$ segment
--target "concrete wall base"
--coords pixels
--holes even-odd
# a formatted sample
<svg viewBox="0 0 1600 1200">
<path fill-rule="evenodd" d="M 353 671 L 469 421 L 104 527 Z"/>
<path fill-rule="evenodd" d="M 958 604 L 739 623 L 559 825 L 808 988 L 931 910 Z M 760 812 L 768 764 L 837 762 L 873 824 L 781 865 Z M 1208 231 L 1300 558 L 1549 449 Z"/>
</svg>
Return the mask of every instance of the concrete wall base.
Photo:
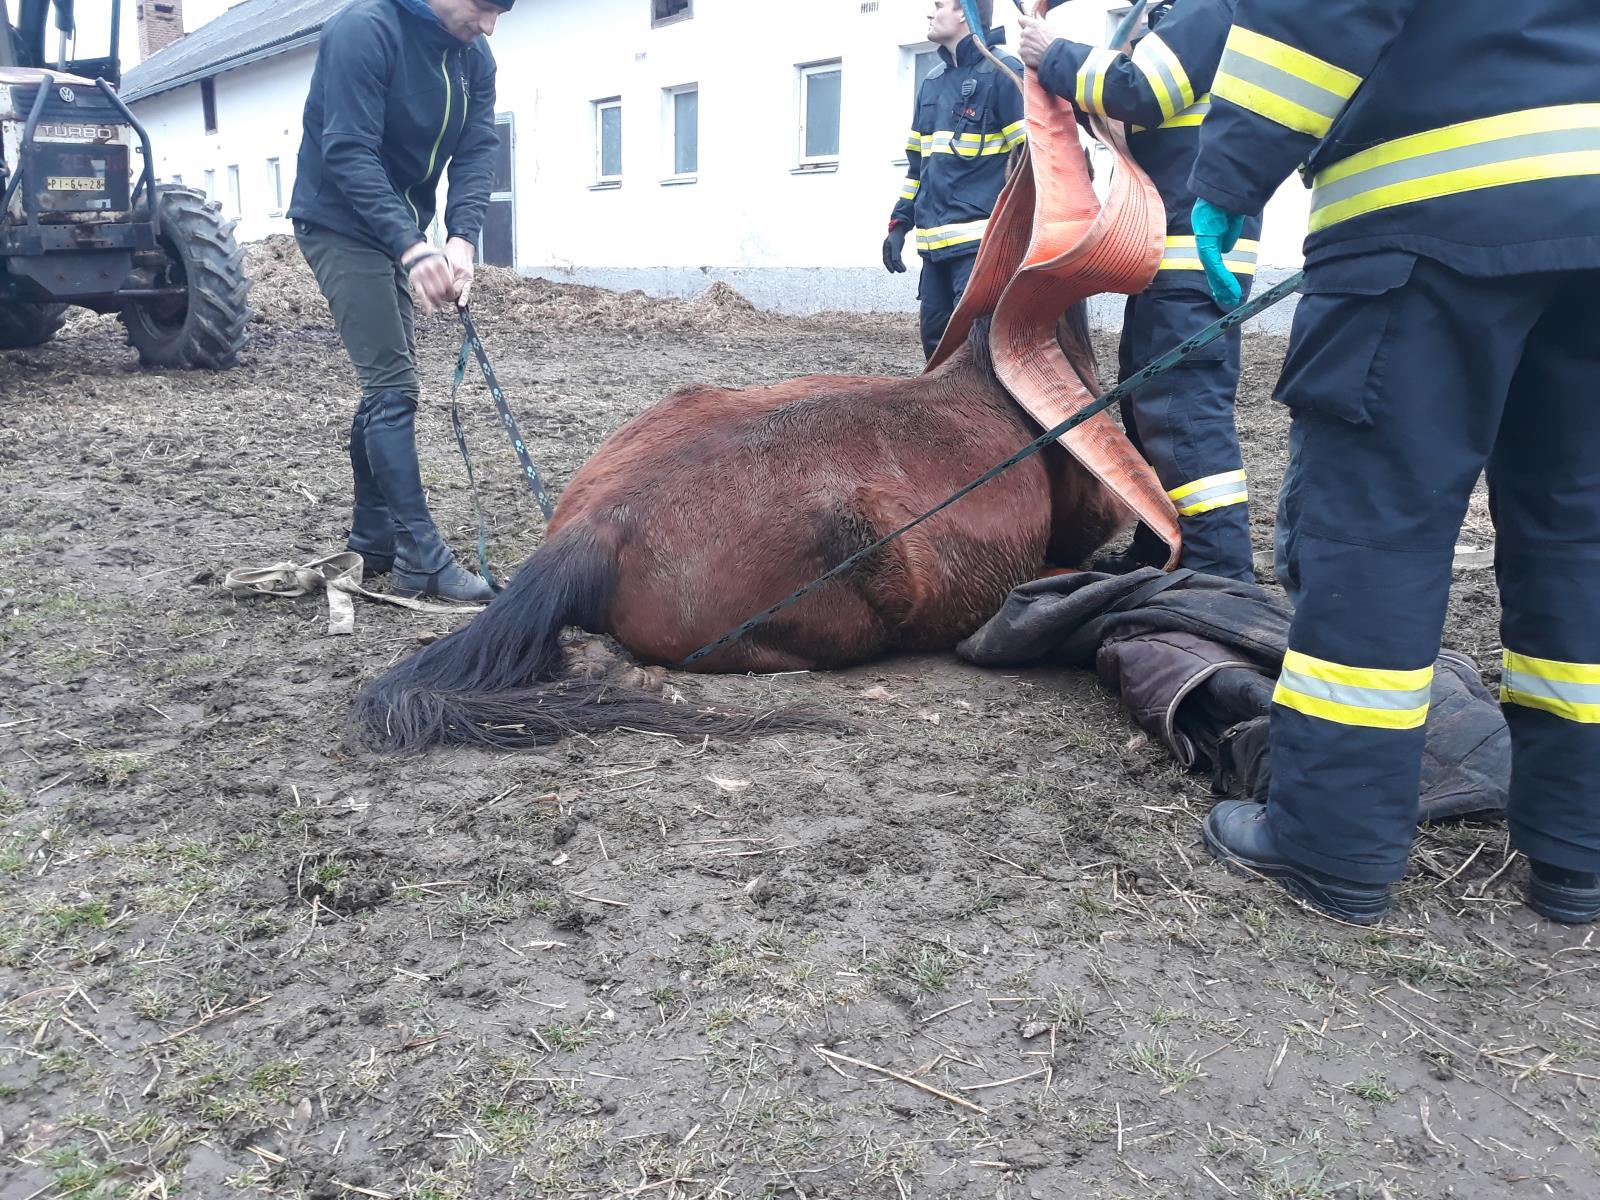
<svg viewBox="0 0 1600 1200">
<path fill-rule="evenodd" d="M 913 262 L 909 272 L 895 276 L 877 268 L 572 268 L 551 266 L 522 268 L 526 276 L 621 291 L 638 290 L 661 298 L 693 298 L 717 282 L 727 283 L 761 309 L 795 315 L 808 315 L 825 311 L 872 312 L 915 312 L 918 272 Z M 1102 295 L 1091 301 L 1091 320 L 1096 328 L 1120 329 L 1125 299 L 1119 295 Z M 1298 297 L 1294 296 L 1253 320 L 1250 329 L 1286 335 Z M 1293 272 L 1279 268 L 1263 268 L 1256 278 L 1256 290 L 1265 290 Z"/>
</svg>

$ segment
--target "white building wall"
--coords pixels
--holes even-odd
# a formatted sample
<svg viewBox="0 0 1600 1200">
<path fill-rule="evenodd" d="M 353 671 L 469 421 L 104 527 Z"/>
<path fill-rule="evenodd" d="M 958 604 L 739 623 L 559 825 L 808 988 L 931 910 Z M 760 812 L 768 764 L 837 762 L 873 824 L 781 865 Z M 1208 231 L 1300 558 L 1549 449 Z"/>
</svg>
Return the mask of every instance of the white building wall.
<svg viewBox="0 0 1600 1200">
<path fill-rule="evenodd" d="M 241 217 L 236 233 L 241 242 L 290 231 L 290 224 L 282 215 L 290 202 L 300 139 L 302 112 L 316 52 L 314 47 L 303 47 L 215 77 L 217 133 L 205 133 L 200 84 L 192 84 L 135 103 L 132 107 L 151 137 L 158 179 L 168 181 L 180 176 L 186 185 L 203 189 L 207 170 L 216 172 L 213 198 L 222 202 L 224 212 Z M 281 180 L 281 205 L 275 203 L 269 184 L 268 159 L 278 160 Z M 240 188 L 238 213 L 233 212 L 228 168 L 238 167 Z"/>
<path fill-rule="evenodd" d="M 905 170 L 901 152 L 913 102 L 913 53 L 923 48 L 929 0 L 808 0 L 805 5 L 754 6 L 747 0 L 695 0 L 693 19 L 651 29 L 649 0 L 526 0 L 501 22 L 493 43 L 500 66 L 500 106 L 517 114 L 518 264 L 529 273 L 666 294 L 697 294 L 712 279 L 725 279 L 762 305 L 790 310 L 910 308 L 915 306 L 916 257 L 907 276 L 889 276 L 878 263 L 887 220 Z M 832 173 L 799 173 L 799 66 L 838 58 L 843 70 L 843 127 L 839 165 Z M 700 86 L 700 172 L 693 185 L 665 185 L 671 141 L 664 123 L 663 90 L 690 83 Z M 1297 179 L 1289 182 L 1270 207 L 1261 262 L 1280 269 L 1298 266 L 1309 202 Z M 594 100 L 622 97 L 624 170 L 621 188 L 596 191 Z M 1063 36 L 1103 44 L 1117 0 L 1079 0 L 1056 10 L 1051 19 Z M 994 5 L 1014 47 L 1019 34 L 1010 4 Z"/>
<path fill-rule="evenodd" d="M 713 280 L 726 280 L 762 306 L 789 311 L 914 309 L 917 257 L 908 253 L 909 274 L 891 277 L 880 265 L 881 242 L 905 169 L 902 149 L 913 103 L 913 55 L 922 49 L 930 0 L 804 0 L 803 4 L 725 0 L 695 0 L 692 18 L 652 29 L 650 0 L 524 0 L 500 22 L 491 44 L 499 64 L 497 109 L 515 120 L 516 263 L 526 273 L 667 295 L 697 295 Z M 159 176 L 199 186 L 213 169 L 219 198 L 229 207 L 227 167 L 240 167 L 242 240 L 290 229 L 269 203 L 266 159 L 279 159 L 285 207 L 292 191 L 301 112 L 316 50 L 307 47 L 223 74 L 216 79 L 218 133 L 204 134 L 198 84 L 135 104 L 155 143 Z M 843 117 L 838 165 L 825 171 L 800 171 L 800 65 L 836 59 L 842 67 Z M 1293 178 L 1268 207 L 1262 259 L 1270 277 L 1298 265 L 1309 200 Z M 672 137 L 665 90 L 690 84 L 699 86 L 699 170 L 693 182 L 670 181 Z M 620 187 L 597 188 L 595 101 L 620 96 L 623 107 L 623 172 Z M 1051 19 L 1062 35 L 1102 44 L 1119 0 L 1079 0 L 1056 10 Z M 996 0 L 996 17 L 1005 19 L 1013 48 L 1018 39 L 1013 5 Z"/>
</svg>

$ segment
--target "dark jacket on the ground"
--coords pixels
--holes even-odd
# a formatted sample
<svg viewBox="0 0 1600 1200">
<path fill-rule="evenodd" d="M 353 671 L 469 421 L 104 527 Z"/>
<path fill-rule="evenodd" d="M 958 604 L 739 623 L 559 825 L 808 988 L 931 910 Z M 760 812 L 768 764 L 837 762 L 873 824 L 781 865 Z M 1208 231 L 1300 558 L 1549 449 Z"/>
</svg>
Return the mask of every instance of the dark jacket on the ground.
<svg viewBox="0 0 1600 1200">
<path fill-rule="evenodd" d="M 983 666 L 1011 666 L 1044 661 L 1096 670 L 1142 728 L 1162 742 L 1184 767 L 1209 771 L 1216 790 L 1264 798 L 1271 774 L 1267 737 L 1274 682 L 1284 660 L 1291 614 L 1287 602 L 1258 586 L 1182 570 L 1167 574 L 1148 568 L 1121 577 L 1084 572 L 1033 581 L 1014 590 L 999 613 L 957 648 L 963 658 Z M 1510 776 L 1510 738 L 1505 719 L 1467 656 L 1448 650 L 1439 655 L 1433 682 L 1420 801 L 1420 820 L 1437 821 L 1474 814 L 1498 814 L 1504 811 Z"/>
<path fill-rule="evenodd" d="M 497 137 L 494 125 L 496 65 L 483 36 L 465 45 L 442 27 L 421 0 L 357 0 L 325 26 L 306 104 L 290 217 L 357 238 L 396 257 L 421 240 L 435 215 L 437 187 L 448 162 L 450 191 L 445 220 L 448 235 L 477 242 L 492 186 Z"/>
</svg>

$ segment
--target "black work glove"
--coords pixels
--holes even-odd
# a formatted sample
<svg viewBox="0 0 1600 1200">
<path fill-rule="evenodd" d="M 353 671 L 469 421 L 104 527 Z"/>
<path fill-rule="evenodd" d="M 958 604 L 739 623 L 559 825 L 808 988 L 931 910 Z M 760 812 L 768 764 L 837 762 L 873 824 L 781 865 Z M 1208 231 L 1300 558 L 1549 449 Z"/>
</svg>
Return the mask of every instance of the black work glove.
<svg viewBox="0 0 1600 1200">
<path fill-rule="evenodd" d="M 891 229 L 883 244 L 883 264 L 889 273 L 905 273 L 907 269 L 903 260 L 903 248 L 907 235 L 907 230 L 902 227 Z"/>
</svg>

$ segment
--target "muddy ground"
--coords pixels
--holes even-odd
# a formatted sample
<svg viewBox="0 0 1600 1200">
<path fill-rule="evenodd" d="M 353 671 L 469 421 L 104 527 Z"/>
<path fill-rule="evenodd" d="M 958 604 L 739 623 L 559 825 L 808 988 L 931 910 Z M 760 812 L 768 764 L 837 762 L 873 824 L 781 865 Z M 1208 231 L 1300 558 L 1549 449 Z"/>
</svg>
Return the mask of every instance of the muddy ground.
<svg viewBox="0 0 1600 1200">
<path fill-rule="evenodd" d="M 106 320 L 78 320 L 53 347 L 0 356 L 0 1196 L 23 1197 L 648 1197 L 1130 1197 L 1592 1197 L 1600 1145 L 1600 1002 L 1589 935 L 1542 924 L 1517 902 L 1523 871 L 1494 824 L 1425 832 L 1392 921 L 1368 932 L 1322 922 L 1211 865 L 1197 843 L 1209 793 L 1146 741 L 1086 674 L 988 674 L 939 656 L 889 661 L 841 674 L 671 681 L 689 697 L 750 703 L 798 701 L 851 719 L 851 732 L 690 744 L 623 731 L 521 755 L 456 751 L 396 762 L 341 750 L 340 723 L 355 688 L 449 621 L 363 604 L 354 638 L 327 638 L 318 600 L 235 601 L 219 587 L 228 568 L 332 552 L 343 538 L 352 378 L 293 258 L 256 255 L 264 319 L 237 373 L 139 372 Z M 731 294 L 674 306 L 500 278 L 483 286 L 484 332 L 538 460 L 557 486 L 622 421 L 682 381 L 747 384 L 815 372 L 906 373 L 920 366 L 909 318 L 779 320 L 751 312 Z M 1240 409 L 1260 549 L 1268 548 L 1286 421 L 1268 399 L 1283 345 L 1252 339 Z M 465 551 L 472 517 L 444 412 L 453 331 L 435 323 L 423 335 L 429 389 L 422 455 L 437 512 Z M 538 544 L 541 524 L 480 395 L 471 421 L 500 567 Z M 1491 579 L 1460 572 L 1447 640 L 1489 662 L 1497 648 Z"/>
</svg>

